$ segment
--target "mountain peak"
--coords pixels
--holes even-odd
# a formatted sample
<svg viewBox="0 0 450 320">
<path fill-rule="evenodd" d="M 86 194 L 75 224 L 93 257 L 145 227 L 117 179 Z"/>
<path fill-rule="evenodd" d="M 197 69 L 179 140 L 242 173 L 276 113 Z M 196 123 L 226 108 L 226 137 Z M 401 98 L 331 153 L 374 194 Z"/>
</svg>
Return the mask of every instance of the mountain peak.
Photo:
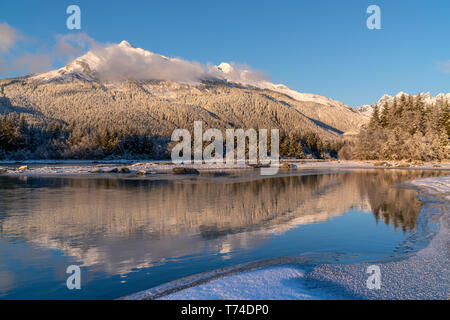
<svg viewBox="0 0 450 320">
<path fill-rule="evenodd" d="M 229 63 L 223 62 L 222 63 L 221 62 L 217 68 L 224 73 L 227 74 L 231 73 L 234 69 L 233 68 Z"/>
<path fill-rule="evenodd" d="M 171 58 L 139 48 L 135 48 L 128 41 L 124 40 L 117 44 L 112 44 L 105 47 L 96 47 L 59 69 L 36 75 L 33 79 L 44 81 L 100 81 L 106 83 L 115 83 L 130 79 L 141 80 L 163 80 L 190 84 L 195 85 L 200 83 L 204 80 L 219 80 L 251 87 L 270 90 L 285 94 L 298 101 L 317 103 L 334 107 L 349 109 L 344 103 L 319 95 L 304 93 L 293 90 L 282 84 L 275 84 L 271 82 L 260 72 L 251 70 L 249 67 L 237 65 L 233 63 L 222 62 L 218 66 L 208 67 L 195 62 L 188 61 L 178 58 Z"/>
<path fill-rule="evenodd" d="M 120 42 L 119 46 L 123 47 L 134 48 L 128 41 L 124 40 Z"/>
</svg>

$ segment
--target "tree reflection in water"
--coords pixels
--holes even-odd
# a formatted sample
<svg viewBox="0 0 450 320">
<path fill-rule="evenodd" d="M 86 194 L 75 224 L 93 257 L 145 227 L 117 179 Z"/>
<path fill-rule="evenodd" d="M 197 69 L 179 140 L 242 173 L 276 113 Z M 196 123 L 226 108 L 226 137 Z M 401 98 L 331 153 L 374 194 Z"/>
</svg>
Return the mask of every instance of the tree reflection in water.
<svg viewBox="0 0 450 320">
<path fill-rule="evenodd" d="M 22 240 L 42 247 L 62 250 L 66 256 L 74 257 L 86 266 L 95 266 L 113 274 L 124 274 L 135 268 L 146 267 L 165 260 L 200 253 L 207 247 L 212 251 L 222 253 L 236 249 L 257 247 L 270 235 L 283 233 L 298 226 L 327 220 L 339 216 L 352 209 L 373 213 L 377 221 L 381 220 L 406 232 L 414 229 L 421 206 L 413 190 L 392 187 L 403 180 L 439 175 L 440 172 L 403 170 L 367 170 L 354 172 L 296 176 L 285 176 L 265 178 L 243 175 L 204 175 L 193 178 L 176 178 L 163 175 L 149 179 L 96 178 L 80 177 L 63 178 L 25 177 L 0 177 L 0 239 L 13 240 Z"/>
</svg>

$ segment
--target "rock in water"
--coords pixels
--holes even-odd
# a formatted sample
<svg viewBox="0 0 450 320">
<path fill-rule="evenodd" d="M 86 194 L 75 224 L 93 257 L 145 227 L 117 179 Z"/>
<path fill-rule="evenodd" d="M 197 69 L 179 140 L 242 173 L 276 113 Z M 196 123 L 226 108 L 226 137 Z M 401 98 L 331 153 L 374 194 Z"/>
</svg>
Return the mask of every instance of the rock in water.
<svg viewBox="0 0 450 320">
<path fill-rule="evenodd" d="M 285 162 L 285 163 L 282 164 L 280 168 L 283 169 L 292 169 L 297 167 L 293 164 Z"/>
<path fill-rule="evenodd" d="M 270 167 L 270 164 L 251 164 L 249 165 L 255 169 L 266 168 Z"/>
<path fill-rule="evenodd" d="M 401 168 L 405 168 L 410 167 L 410 165 L 406 163 L 401 163 L 399 164 L 395 167 Z"/>
<path fill-rule="evenodd" d="M 199 174 L 199 171 L 193 168 L 176 167 L 174 168 L 173 169 L 173 173 L 176 174 Z"/>
<path fill-rule="evenodd" d="M 382 166 L 386 167 L 390 167 L 393 166 L 389 163 L 385 161 L 378 161 L 380 162 L 376 162 L 375 161 L 374 166 L 378 166 L 378 167 Z"/>
</svg>

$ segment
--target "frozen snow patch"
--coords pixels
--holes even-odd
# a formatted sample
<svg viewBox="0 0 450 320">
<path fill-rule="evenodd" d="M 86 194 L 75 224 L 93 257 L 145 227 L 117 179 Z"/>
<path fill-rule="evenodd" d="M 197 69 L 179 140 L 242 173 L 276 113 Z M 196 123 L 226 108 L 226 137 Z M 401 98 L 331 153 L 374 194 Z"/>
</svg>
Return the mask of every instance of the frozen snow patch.
<svg viewBox="0 0 450 320">
<path fill-rule="evenodd" d="M 294 266 L 275 266 L 229 275 L 161 297 L 160 299 L 167 300 L 205 300 L 209 299 L 218 300 L 257 300 L 272 299 L 293 300 L 334 299 L 339 298 L 308 287 L 304 280 L 305 272 Z"/>
</svg>

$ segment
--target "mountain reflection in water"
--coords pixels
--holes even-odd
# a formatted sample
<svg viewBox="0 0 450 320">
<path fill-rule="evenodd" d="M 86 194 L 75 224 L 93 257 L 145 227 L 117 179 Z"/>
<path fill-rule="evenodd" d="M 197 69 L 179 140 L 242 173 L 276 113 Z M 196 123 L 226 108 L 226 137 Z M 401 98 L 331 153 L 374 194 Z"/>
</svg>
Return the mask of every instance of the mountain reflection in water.
<svg viewBox="0 0 450 320">
<path fill-rule="evenodd" d="M 175 260 L 190 255 L 225 253 L 241 249 L 251 250 L 261 245 L 273 235 L 279 235 L 299 226 L 323 221 L 340 216 L 352 209 L 373 213 L 376 220 L 392 225 L 401 232 L 413 231 L 421 206 L 413 190 L 392 187 L 403 180 L 439 175 L 437 172 L 400 170 L 367 170 L 354 172 L 300 176 L 287 176 L 244 180 L 231 177 L 203 177 L 183 179 L 171 179 L 167 177 L 152 180 L 75 177 L 0 177 L 0 239 L 9 243 L 26 243 L 30 246 L 42 249 L 56 249 L 91 270 L 118 275 L 127 274 L 134 270 L 163 264 L 169 259 Z M 2 267 L 5 257 L 0 257 L 0 293 L 6 289 L 2 279 Z M 15 257 L 24 264 L 28 263 L 28 256 Z"/>
</svg>

